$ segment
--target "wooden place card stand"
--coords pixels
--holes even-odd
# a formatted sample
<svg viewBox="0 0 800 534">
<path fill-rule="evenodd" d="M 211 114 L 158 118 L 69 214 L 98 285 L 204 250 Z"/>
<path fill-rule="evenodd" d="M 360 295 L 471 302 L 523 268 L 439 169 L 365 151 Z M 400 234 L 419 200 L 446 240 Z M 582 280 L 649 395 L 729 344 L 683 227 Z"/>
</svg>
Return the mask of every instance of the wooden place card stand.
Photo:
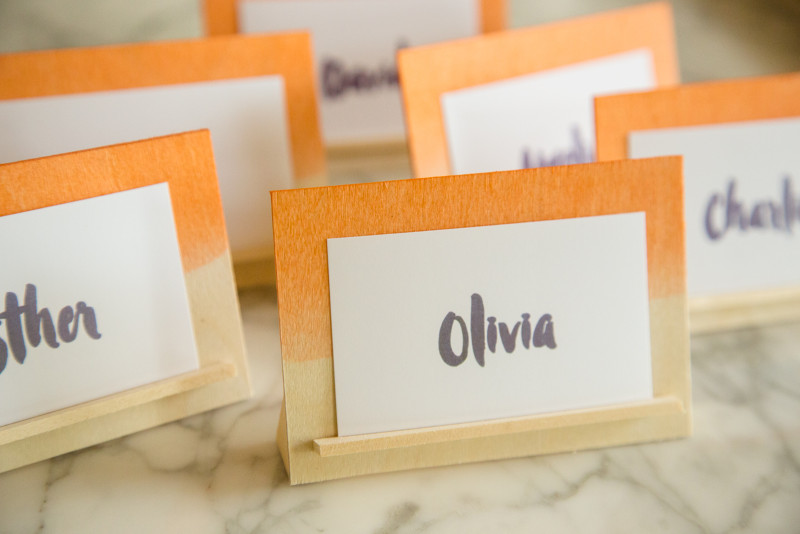
<svg viewBox="0 0 800 534">
<path fill-rule="evenodd" d="M 697 206 L 706 206 L 709 197 L 733 177 L 741 180 L 739 194 L 742 206 L 753 208 L 766 201 L 771 213 L 778 209 L 778 227 L 767 221 L 754 225 L 749 232 L 733 232 L 725 238 L 739 239 L 741 247 L 754 246 L 744 240 L 757 241 L 782 234 L 781 244 L 771 252 L 739 249 L 736 263 L 715 263 L 708 259 L 701 261 L 705 264 L 714 263 L 718 270 L 737 272 L 747 264 L 756 269 L 759 284 L 771 286 L 763 289 L 744 289 L 712 294 L 689 287 L 690 324 L 693 334 L 779 322 L 800 320 L 800 277 L 794 276 L 795 283 L 775 286 L 775 265 L 791 262 L 786 247 L 791 247 L 791 228 L 795 223 L 783 219 L 798 211 L 782 204 L 796 202 L 786 190 L 792 187 L 781 183 L 797 178 L 800 171 L 797 155 L 800 125 L 795 125 L 791 137 L 760 130 L 754 137 L 755 141 L 740 143 L 740 149 L 719 147 L 709 159 L 718 163 L 701 171 L 702 176 L 690 174 L 688 158 L 686 173 L 686 201 L 687 241 L 690 282 L 693 277 L 690 238 L 698 245 L 697 251 L 706 254 L 704 247 L 712 248 L 725 240 L 709 244 L 703 231 L 704 212 L 688 210 L 690 200 Z M 770 124 L 800 121 L 800 73 L 768 77 L 701 83 L 649 92 L 601 97 L 596 100 L 596 120 L 598 159 L 608 161 L 629 157 L 629 137 L 632 133 L 691 132 L 700 128 L 711 128 L 718 132 L 728 127 L 744 127 L 771 128 Z M 732 156 L 738 156 L 739 164 L 751 167 L 730 169 Z M 698 169 L 699 152 L 691 163 Z M 755 257 L 761 258 L 761 263 L 753 267 Z M 708 184 L 711 179 L 717 181 L 712 189 Z M 743 279 L 732 286 L 746 285 Z M 768 146 L 771 153 L 761 150 Z"/>
<path fill-rule="evenodd" d="M 691 433 L 690 363 L 685 288 L 681 162 L 678 157 L 628 161 L 272 192 L 285 400 L 276 437 L 292 485 L 372 473 L 568 451 L 682 437 Z M 646 269 L 646 281 L 642 290 L 645 309 L 649 298 L 649 356 L 652 367 L 652 397 L 639 401 L 499 419 L 341 436 L 337 428 L 338 384 L 335 393 L 332 324 L 332 289 L 329 273 L 330 239 L 357 236 L 388 236 L 392 234 L 492 226 L 496 228 L 533 221 L 552 221 L 636 212 L 646 217 Z M 409 277 L 399 268 L 396 279 Z M 373 357 L 386 362 L 379 349 Z M 417 308 L 430 308 L 426 302 L 418 302 Z M 470 356 L 469 364 L 480 370 Z"/>
<path fill-rule="evenodd" d="M 264 156 L 265 128 L 287 130 L 289 178 L 297 186 L 324 185 L 326 181 L 325 157 L 319 125 L 313 74 L 310 36 L 306 33 L 286 33 L 277 35 L 231 36 L 201 39 L 6 54 L 0 55 L 0 101 L 89 94 L 106 97 L 137 89 L 151 89 L 184 86 L 188 92 L 197 85 L 215 81 L 240 82 L 268 77 L 281 77 L 284 102 L 279 112 L 287 124 L 264 126 L 248 125 L 246 113 L 226 118 L 226 128 L 236 120 L 235 135 L 246 137 L 243 141 L 221 139 L 233 131 L 215 132 L 211 124 L 174 125 L 131 124 L 129 129 L 148 134 L 130 137 L 128 124 L 120 125 L 111 131 L 116 137 L 93 146 L 99 146 L 202 128 L 211 128 L 220 163 L 220 139 L 230 155 L 227 159 L 230 165 Z M 252 171 L 258 176 L 243 173 L 238 168 L 232 177 L 220 172 L 224 203 L 226 186 L 242 211 L 257 213 L 263 207 L 263 236 L 242 238 L 232 225 L 228 224 L 237 283 L 244 286 L 274 283 L 274 264 L 266 197 L 275 184 L 268 182 L 278 173 L 273 162 L 263 161 L 263 170 Z M 263 190 L 263 202 L 249 194 L 242 199 L 237 193 L 238 186 Z M 0 126 L 13 131 L 4 116 L 0 108 Z M 261 106 L 273 106 L 265 93 L 257 103 Z M 4 160 L 8 162 L 53 154 L 38 154 Z M 100 125 L 82 125 L 88 131 L 105 131 Z M 58 153 L 93 147 L 81 146 L 58 150 Z M 226 217 L 235 217 L 238 213 L 226 213 Z"/>
<path fill-rule="evenodd" d="M 5 471 L 249 398 L 251 393 L 237 298 L 209 135 L 207 131 L 195 132 L 9 164 L 0 165 L 0 217 L 164 183 L 169 187 L 199 363 L 198 370 L 60 409 L 0 427 L 0 473 Z M 7 373 L 12 365 L 23 370 L 30 366 L 17 365 L 9 355 Z M 54 350 L 44 347 L 27 359 L 42 358 L 41 351 Z"/>
<path fill-rule="evenodd" d="M 653 3 L 534 27 L 515 29 L 488 35 L 402 50 L 398 54 L 398 63 L 406 120 L 409 149 L 414 177 L 424 177 L 472 172 L 477 170 L 459 170 L 451 160 L 443 100 L 448 94 L 495 85 L 502 82 L 512 83 L 536 75 L 546 75 L 563 68 L 569 68 L 634 52 L 650 51 L 653 71 L 650 75 L 656 87 L 669 86 L 679 82 L 678 68 L 671 9 L 668 3 Z M 509 125 L 504 125 L 495 112 L 487 111 L 481 114 L 489 118 L 483 130 L 490 130 L 506 149 L 520 139 L 508 137 Z M 561 130 L 568 130 L 569 125 L 559 123 L 557 132 L 542 125 L 542 113 L 537 113 L 525 131 L 541 131 L 545 138 L 561 138 Z M 508 170 L 523 167 L 515 157 L 514 166 L 486 167 L 481 171 Z M 578 87 L 564 87 L 557 95 L 570 93 Z M 576 103 L 577 109 L 591 108 L 588 98 L 585 107 L 581 101 Z M 549 93 L 544 111 L 552 107 L 550 101 L 553 95 Z M 582 142 L 590 151 L 593 143 L 590 138 Z M 517 111 L 513 116 L 528 118 L 530 114 Z M 530 106 L 530 96 L 521 97 Z M 616 74 L 608 74 L 605 83 Z M 580 163 L 594 160 L 586 157 Z M 582 132 L 590 137 L 593 132 Z M 529 164 L 524 167 L 540 166 Z"/>
</svg>

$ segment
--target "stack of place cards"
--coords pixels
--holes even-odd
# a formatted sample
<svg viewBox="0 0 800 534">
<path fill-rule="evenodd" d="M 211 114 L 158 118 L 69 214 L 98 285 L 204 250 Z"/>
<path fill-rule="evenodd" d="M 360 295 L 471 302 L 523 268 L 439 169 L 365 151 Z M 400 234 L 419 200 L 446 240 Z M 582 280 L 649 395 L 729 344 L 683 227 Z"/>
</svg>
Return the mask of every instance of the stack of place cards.
<svg viewBox="0 0 800 534">
<path fill-rule="evenodd" d="M 800 226 L 800 119 L 800 74 L 755 79 L 707 83 L 645 93 L 604 97 L 597 100 L 598 156 L 605 160 L 676 154 L 683 156 L 685 169 L 685 198 L 688 287 L 693 331 L 716 330 L 776 321 L 800 319 L 800 248 L 797 243 Z"/>
<path fill-rule="evenodd" d="M 236 294 L 209 134 L 203 131 L 27 161 L 0 165 L 0 237 L 4 252 L 0 273 L 0 292 L 3 296 L 0 327 L 0 472 L 247 398 L 250 388 Z"/>
<path fill-rule="evenodd" d="M 277 440 L 292 484 L 378 472 L 673 438 L 688 435 L 691 427 L 688 331 L 686 311 L 681 160 L 673 157 L 276 192 L 272 192 L 285 401 Z"/>
<path fill-rule="evenodd" d="M 213 139 L 226 221 L 240 284 L 266 281 L 269 274 L 267 261 L 272 255 L 268 193 L 271 189 L 323 183 L 325 168 L 312 76 L 311 45 L 308 33 L 250 37 L 234 36 L 209 39 L 0 55 L 0 129 L 5 133 L 0 144 L 0 162 L 10 162 L 208 127 Z"/>
<path fill-rule="evenodd" d="M 418 177 L 493 171 L 590 162 L 595 160 L 593 99 L 596 95 L 649 89 L 678 83 L 678 72 L 670 6 L 665 3 L 655 3 L 547 25 L 400 51 L 398 60 L 414 174 Z"/>
<path fill-rule="evenodd" d="M 395 57 L 397 51 L 403 48 L 474 36 L 480 33 L 502 29 L 505 25 L 505 0 L 258 0 L 205 0 L 207 28 L 210 34 L 241 32 L 250 33 L 310 30 L 313 36 L 324 137 L 328 145 L 353 145 L 402 142 L 405 136 Z"/>
</svg>

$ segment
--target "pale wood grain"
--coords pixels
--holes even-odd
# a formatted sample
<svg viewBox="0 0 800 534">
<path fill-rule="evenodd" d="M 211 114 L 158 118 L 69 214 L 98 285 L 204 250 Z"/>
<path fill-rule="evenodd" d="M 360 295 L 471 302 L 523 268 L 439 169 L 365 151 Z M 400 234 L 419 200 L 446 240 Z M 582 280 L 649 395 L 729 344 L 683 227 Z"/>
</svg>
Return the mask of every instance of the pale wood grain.
<svg viewBox="0 0 800 534">
<path fill-rule="evenodd" d="M 685 412 L 681 399 L 673 397 L 662 397 L 646 401 L 563 412 L 450 425 L 352 436 L 314 439 L 314 447 L 320 456 L 335 456 L 407 447 L 434 443 L 558 428 L 587 424 L 651 417 L 656 417 Z"/>
</svg>

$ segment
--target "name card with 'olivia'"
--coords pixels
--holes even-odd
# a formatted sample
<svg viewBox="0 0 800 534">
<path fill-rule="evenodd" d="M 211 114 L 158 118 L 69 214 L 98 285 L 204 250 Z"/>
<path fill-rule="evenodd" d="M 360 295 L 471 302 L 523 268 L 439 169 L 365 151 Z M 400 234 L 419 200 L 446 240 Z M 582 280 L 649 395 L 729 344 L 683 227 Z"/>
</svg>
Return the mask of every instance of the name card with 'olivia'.
<svg viewBox="0 0 800 534">
<path fill-rule="evenodd" d="M 589 407 L 652 398 L 645 226 L 644 213 L 605 216 L 328 240 L 334 368 L 338 434 L 342 436 L 457 423 Z"/>
</svg>

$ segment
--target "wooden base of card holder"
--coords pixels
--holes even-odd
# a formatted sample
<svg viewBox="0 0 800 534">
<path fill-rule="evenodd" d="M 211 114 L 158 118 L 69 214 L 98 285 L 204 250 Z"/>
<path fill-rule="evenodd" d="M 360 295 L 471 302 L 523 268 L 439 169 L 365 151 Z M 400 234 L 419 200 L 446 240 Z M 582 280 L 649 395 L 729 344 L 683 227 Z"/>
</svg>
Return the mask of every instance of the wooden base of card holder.
<svg viewBox="0 0 800 534">
<path fill-rule="evenodd" d="M 117 412 L 124 408 L 136 406 L 236 377 L 237 371 L 233 363 L 219 362 L 204 367 L 194 371 L 111 395 L 7 425 L 0 429 L 0 446 L 52 430 L 68 424 L 73 424 Z"/>
<path fill-rule="evenodd" d="M 770 324 L 800 321 L 800 287 L 754 292 L 689 299 L 690 330 L 694 334 L 705 333 Z"/>
<path fill-rule="evenodd" d="M 594 423 L 600 423 L 684 413 L 685 409 L 681 400 L 675 397 L 663 397 L 650 400 L 609 406 L 527 416 L 397 431 L 350 436 L 314 439 L 314 449 L 323 457 L 337 456 L 468 439 L 479 438 L 566 427 Z"/>
</svg>

